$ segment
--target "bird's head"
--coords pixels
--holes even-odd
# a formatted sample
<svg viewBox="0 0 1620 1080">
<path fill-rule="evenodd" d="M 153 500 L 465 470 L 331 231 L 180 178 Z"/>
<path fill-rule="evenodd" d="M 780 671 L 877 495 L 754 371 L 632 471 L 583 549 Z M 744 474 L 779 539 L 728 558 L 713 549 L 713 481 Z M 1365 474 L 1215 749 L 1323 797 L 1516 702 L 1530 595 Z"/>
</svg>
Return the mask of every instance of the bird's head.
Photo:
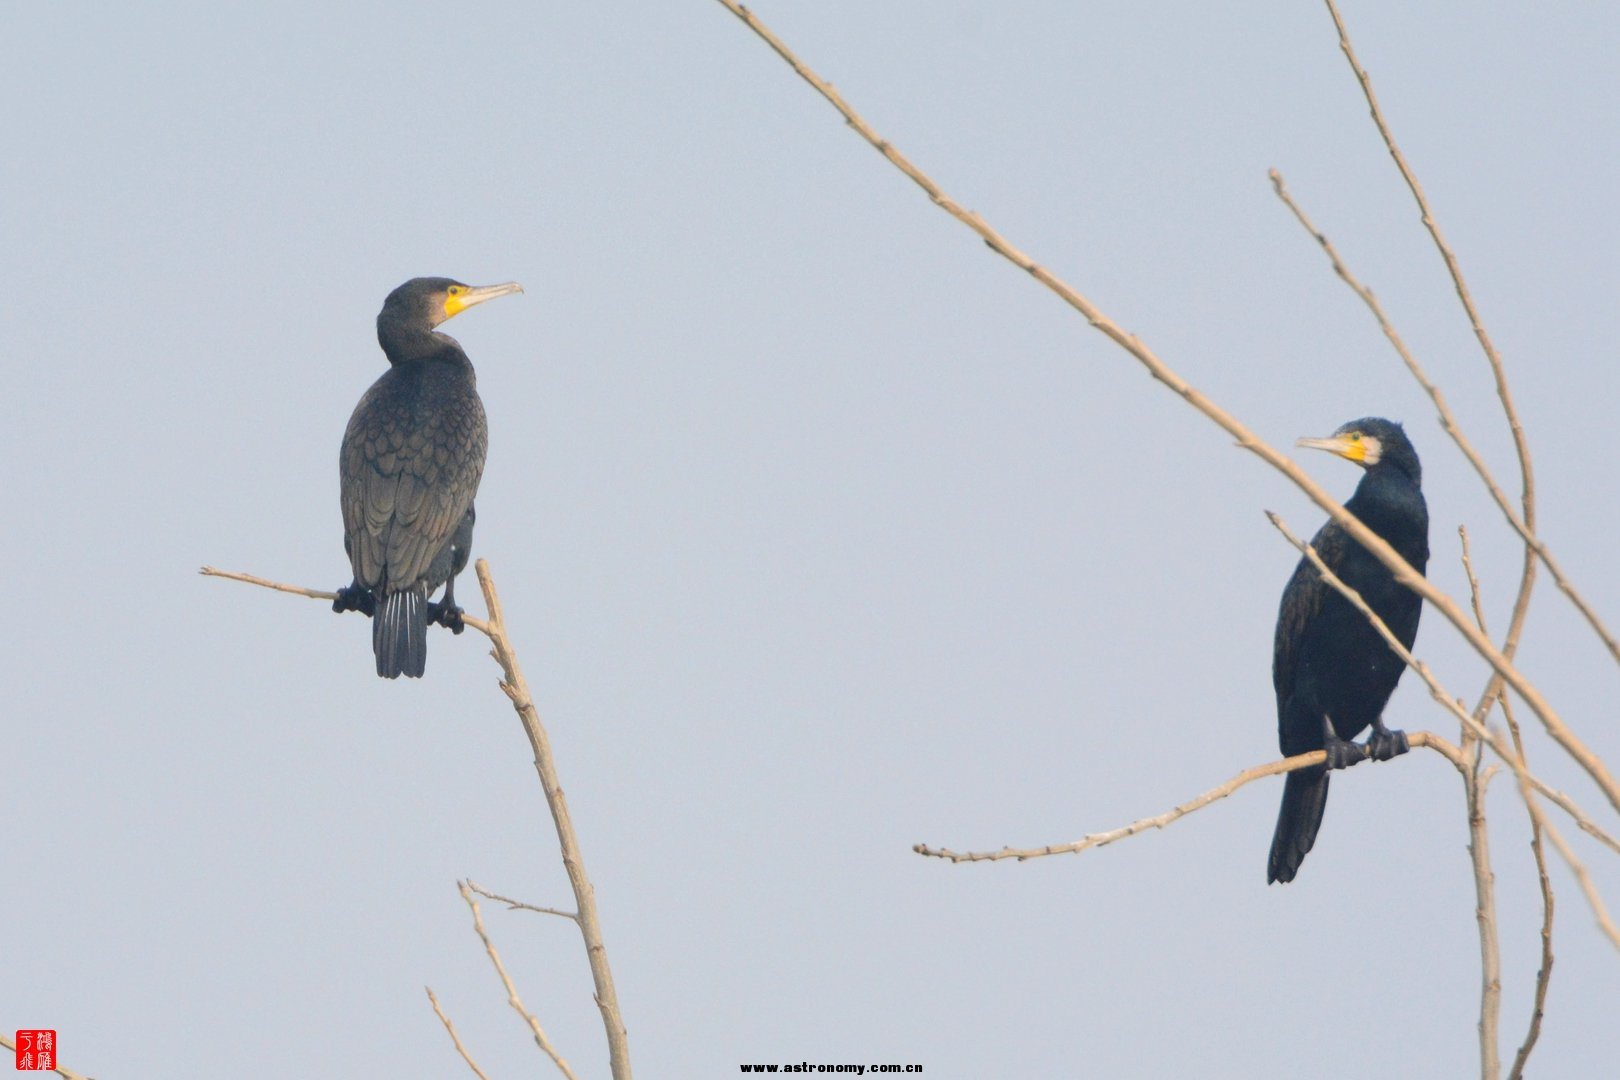
<svg viewBox="0 0 1620 1080">
<path fill-rule="evenodd" d="M 1368 417 L 1346 423 L 1327 438 L 1299 438 L 1297 446 L 1327 451 L 1368 469 L 1385 463 L 1397 465 L 1417 479 L 1419 470 L 1416 452 L 1400 424 L 1382 418 Z"/>
<path fill-rule="evenodd" d="M 470 307 L 500 296 L 523 291 L 521 285 L 515 282 L 486 286 L 470 286 L 452 279 L 437 277 L 413 278 L 393 290 L 386 299 L 379 319 L 423 329 L 432 329 Z"/>
</svg>

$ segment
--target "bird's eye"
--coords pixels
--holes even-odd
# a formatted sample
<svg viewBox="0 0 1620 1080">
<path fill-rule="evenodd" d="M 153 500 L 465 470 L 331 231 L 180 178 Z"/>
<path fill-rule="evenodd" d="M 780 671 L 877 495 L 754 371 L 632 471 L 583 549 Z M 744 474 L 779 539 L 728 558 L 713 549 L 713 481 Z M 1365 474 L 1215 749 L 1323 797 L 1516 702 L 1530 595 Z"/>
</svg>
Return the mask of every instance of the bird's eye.
<svg viewBox="0 0 1620 1080">
<path fill-rule="evenodd" d="M 1354 442 L 1359 442 L 1363 437 L 1360 432 L 1352 432 L 1349 436 L 1350 440 Z"/>
<path fill-rule="evenodd" d="M 448 295 L 452 296 L 456 296 L 461 294 L 463 290 L 461 286 L 457 285 L 449 286 Z"/>
</svg>

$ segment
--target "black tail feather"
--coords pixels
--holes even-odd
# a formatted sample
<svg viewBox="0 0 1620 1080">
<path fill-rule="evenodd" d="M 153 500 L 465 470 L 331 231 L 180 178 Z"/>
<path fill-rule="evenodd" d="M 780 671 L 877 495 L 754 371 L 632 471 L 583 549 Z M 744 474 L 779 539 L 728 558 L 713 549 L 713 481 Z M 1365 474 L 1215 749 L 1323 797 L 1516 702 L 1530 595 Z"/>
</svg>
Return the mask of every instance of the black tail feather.
<svg viewBox="0 0 1620 1080">
<path fill-rule="evenodd" d="M 1286 883 L 1293 880 L 1307 853 L 1311 850 L 1324 814 L 1329 784 L 1329 774 L 1325 768 L 1318 766 L 1287 773 L 1281 808 L 1270 852 L 1268 867 L 1268 884 L 1274 882 Z"/>
<path fill-rule="evenodd" d="M 425 670 L 427 618 L 427 594 L 425 588 L 419 585 L 411 590 L 389 593 L 379 606 L 373 620 L 373 642 L 377 675 L 391 679 L 403 675 L 414 678 L 421 677 Z"/>
</svg>

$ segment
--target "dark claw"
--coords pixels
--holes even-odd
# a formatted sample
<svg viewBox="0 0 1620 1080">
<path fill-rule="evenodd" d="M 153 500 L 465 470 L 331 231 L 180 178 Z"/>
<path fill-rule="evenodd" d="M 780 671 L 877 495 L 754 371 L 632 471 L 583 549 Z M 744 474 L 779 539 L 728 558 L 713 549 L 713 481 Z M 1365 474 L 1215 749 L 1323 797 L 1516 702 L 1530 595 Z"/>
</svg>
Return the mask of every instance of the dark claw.
<svg viewBox="0 0 1620 1080">
<path fill-rule="evenodd" d="M 1365 759 L 1365 753 L 1362 746 L 1342 739 L 1338 736 L 1330 718 L 1325 713 L 1322 718 L 1324 749 L 1326 754 L 1325 767 L 1330 770 L 1344 769 L 1356 764 Z"/>
<path fill-rule="evenodd" d="M 427 620 L 429 624 L 437 623 L 448 628 L 455 634 L 460 635 L 465 629 L 463 617 L 465 610 L 449 601 L 434 603 L 428 605 Z"/>
<path fill-rule="evenodd" d="M 1361 745 L 1334 737 L 1327 741 L 1324 748 L 1326 752 L 1326 768 L 1333 770 L 1348 768 L 1364 760 L 1366 755 Z"/>
<path fill-rule="evenodd" d="M 359 611 L 370 618 L 375 614 L 375 598 L 371 590 L 355 585 L 339 588 L 333 603 L 333 612 L 340 613 L 352 610 Z"/>
<path fill-rule="evenodd" d="M 1375 761 L 1386 761 L 1409 751 L 1409 742 L 1404 731 L 1387 729 L 1381 722 L 1375 722 L 1366 744 L 1368 756 Z"/>
</svg>

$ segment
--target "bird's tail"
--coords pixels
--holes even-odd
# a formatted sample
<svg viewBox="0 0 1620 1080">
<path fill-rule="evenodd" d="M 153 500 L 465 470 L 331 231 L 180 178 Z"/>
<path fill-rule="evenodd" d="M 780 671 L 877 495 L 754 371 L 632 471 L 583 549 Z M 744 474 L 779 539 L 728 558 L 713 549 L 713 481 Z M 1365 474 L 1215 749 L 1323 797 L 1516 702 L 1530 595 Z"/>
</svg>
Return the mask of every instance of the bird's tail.
<svg viewBox="0 0 1620 1080">
<path fill-rule="evenodd" d="M 404 591 L 388 592 L 376 611 L 373 621 L 373 642 L 377 675 L 392 679 L 400 676 L 421 677 L 425 670 L 427 625 L 427 593 L 422 584 Z"/>
<path fill-rule="evenodd" d="M 1268 867 L 1268 883 L 1277 882 L 1286 883 L 1293 880 L 1306 855 L 1312 849 L 1325 809 L 1329 784 L 1329 774 L 1323 766 L 1297 770 L 1287 774 L 1281 808 L 1270 852 Z"/>
</svg>

